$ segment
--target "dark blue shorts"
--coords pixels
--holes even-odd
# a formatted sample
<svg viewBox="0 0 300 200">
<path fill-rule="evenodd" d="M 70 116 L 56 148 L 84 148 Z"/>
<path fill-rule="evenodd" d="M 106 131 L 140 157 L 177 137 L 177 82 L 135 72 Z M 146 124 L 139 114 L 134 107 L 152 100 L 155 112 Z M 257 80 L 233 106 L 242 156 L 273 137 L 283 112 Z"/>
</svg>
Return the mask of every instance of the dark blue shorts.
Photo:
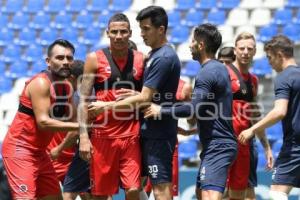
<svg viewBox="0 0 300 200">
<path fill-rule="evenodd" d="M 281 150 L 275 163 L 274 167 L 274 171 L 272 177 L 272 184 L 275 185 L 289 185 L 295 187 L 300 187 L 300 146 L 296 147 L 294 145 L 290 144 L 288 145 L 284 145 Z"/>
<path fill-rule="evenodd" d="M 256 187 L 257 185 L 257 171 L 258 159 L 258 155 L 256 143 L 254 141 L 254 143 L 250 145 L 250 171 L 248 183 L 249 187 Z"/>
<path fill-rule="evenodd" d="M 197 178 L 197 188 L 204 190 L 214 190 L 218 191 L 222 193 L 224 191 L 226 184 L 228 172 L 230 166 L 236 157 L 237 151 L 237 143 L 223 143 L 211 142 L 207 148 L 201 152 L 200 158 L 201 162 Z"/>
<path fill-rule="evenodd" d="M 142 176 L 149 176 L 150 180 L 153 185 L 163 183 L 167 183 L 172 182 L 172 163 L 173 155 L 175 148 L 177 137 L 171 140 L 154 139 L 144 138 L 141 139 L 142 151 L 142 163 L 143 165 Z"/>
<path fill-rule="evenodd" d="M 90 177 L 89 170 L 89 163 L 83 160 L 79 157 L 79 150 L 77 150 L 76 153 L 73 158 L 72 162 L 66 175 L 63 184 L 63 191 L 66 192 L 89 192 L 90 190 L 90 180 L 89 175 Z"/>
</svg>

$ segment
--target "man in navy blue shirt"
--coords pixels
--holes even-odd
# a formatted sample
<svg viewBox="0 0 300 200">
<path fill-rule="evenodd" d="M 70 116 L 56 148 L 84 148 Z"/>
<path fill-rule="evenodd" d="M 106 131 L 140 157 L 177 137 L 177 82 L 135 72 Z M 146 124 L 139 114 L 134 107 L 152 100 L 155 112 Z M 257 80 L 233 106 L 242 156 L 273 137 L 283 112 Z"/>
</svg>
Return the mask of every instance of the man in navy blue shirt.
<svg viewBox="0 0 300 200">
<path fill-rule="evenodd" d="M 140 11 L 136 18 L 139 23 L 141 30 L 141 35 L 146 45 L 152 47 L 145 64 L 143 87 L 141 93 L 116 102 L 94 102 L 89 107 L 89 111 L 103 112 L 107 110 L 129 109 L 136 108 L 142 108 L 150 105 L 152 102 L 160 105 L 163 107 L 169 107 L 176 101 L 176 95 L 180 74 L 180 69 L 181 65 L 178 57 L 175 51 L 167 42 L 166 33 L 168 25 L 168 20 L 166 12 L 162 7 L 154 6 L 150 6 Z M 163 117 L 159 120 L 151 119 L 145 119 L 141 124 L 142 161 L 143 167 L 142 175 L 149 176 L 152 184 L 155 198 L 157 199 L 172 200 L 172 159 L 177 137 L 177 121 L 170 117 Z"/>
<path fill-rule="evenodd" d="M 300 122 L 299 124 L 300 118 L 300 68 L 296 63 L 293 53 L 293 43 L 286 36 L 280 35 L 274 37 L 264 45 L 264 49 L 268 59 L 274 70 L 279 73 L 275 81 L 275 99 L 274 108 L 261 120 L 248 129 L 242 132 L 238 139 L 245 144 L 255 133 L 260 133 L 266 128 L 282 120 L 283 128 L 283 144 L 280 152 L 275 164 L 274 171 L 272 177 L 272 183 L 270 191 L 270 197 L 274 200 L 287 200 L 289 193 L 293 187 L 300 187 Z"/>
<path fill-rule="evenodd" d="M 179 106 L 175 106 L 171 108 L 166 108 L 153 105 L 144 112 L 146 118 L 159 115 L 178 117 L 189 117 L 194 114 L 197 119 L 197 124 L 200 138 L 203 148 L 200 156 L 201 162 L 197 183 L 197 188 L 196 192 L 199 199 L 203 199 L 218 200 L 222 198 L 226 183 L 228 169 L 235 158 L 237 150 L 237 146 L 236 139 L 233 133 L 232 120 L 232 96 L 231 85 L 228 72 L 225 66 L 214 58 L 217 50 L 221 44 L 222 40 L 222 36 L 215 26 L 208 24 L 203 24 L 195 28 L 193 38 L 190 47 L 193 59 L 199 61 L 202 66 L 196 78 L 192 100 L 192 104 L 186 104 Z"/>
</svg>

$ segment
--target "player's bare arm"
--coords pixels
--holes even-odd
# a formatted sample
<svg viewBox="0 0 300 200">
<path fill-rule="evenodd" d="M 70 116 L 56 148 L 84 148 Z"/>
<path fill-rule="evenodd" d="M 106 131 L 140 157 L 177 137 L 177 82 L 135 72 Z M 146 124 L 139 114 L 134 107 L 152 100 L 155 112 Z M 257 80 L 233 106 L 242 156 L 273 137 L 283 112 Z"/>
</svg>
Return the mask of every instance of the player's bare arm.
<svg viewBox="0 0 300 200">
<path fill-rule="evenodd" d="M 37 78 L 32 81 L 29 84 L 26 90 L 27 95 L 31 99 L 33 111 L 37 122 L 38 128 L 42 130 L 57 131 L 67 131 L 78 130 L 78 123 L 72 122 L 65 122 L 57 120 L 50 118 L 49 113 L 51 105 L 50 98 L 50 84 L 51 84 L 48 80 L 41 78 Z"/>
<path fill-rule="evenodd" d="M 88 111 L 87 109 L 88 105 L 88 101 L 92 93 L 92 89 L 94 84 L 96 70 L 97 68 L 97 61 L 96 54 L 92 53 L 87 56 L 87 57 L 84 68 L 84 71 L 82 83 L 80 89 L 80 101 L 78 109 L 79 136 L 80 140 L 79 146 L 80 154 L 81 158 L 85 160 L 89 160 L 91 156 L 92 146 L 89 139 L 88 132 Z"/>
<path fill-rule="evenodd" d="M 238 138 L 240 142 L 244 144 L 245 143 L 256 133 L 256 134 L 260 135 L 265 128 L 270 126 L 276 123 L 285 117 L 285 116 L 287 112 L 288 104 L 288 100 L 286 99 L 277 99 L 274 104 L 274 108 L 261 120 L 255 124 L 250 128 L 246 130 L 242 131 Z"/>
</svg>

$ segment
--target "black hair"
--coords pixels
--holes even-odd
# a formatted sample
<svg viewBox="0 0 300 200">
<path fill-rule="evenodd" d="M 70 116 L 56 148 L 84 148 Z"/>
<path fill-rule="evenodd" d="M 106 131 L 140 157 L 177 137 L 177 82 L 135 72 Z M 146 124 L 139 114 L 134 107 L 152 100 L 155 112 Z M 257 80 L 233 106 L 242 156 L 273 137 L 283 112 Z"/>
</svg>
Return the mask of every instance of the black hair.
<svg viewBox="0 0 300 200">
<path fill-rule="evenodd" d="M 274 53 L 280 51 L 288 58 L 290 58 L 294 56 L 293 42 L 287 37 L 283 35 L 278 35 L 273 37 L 272 38 L 272 39 L 266 42 L 264 46 L 264 51 L 270 51 Z"/>
<path fill-rule="evenodd" d="M 84 62 L 81 60 L 74 60 L 71 66 L 71 74 L 75 76 L 76 77 L 78 77 L 83 74 Z"/>
<path fill-rule="evenodd" d="M 222 57 L 224 57 L 232 59 L 232 61 L 234 61 L 236 57 L 234 53 L 234 47 L 223 47 L 219 50 L 217 58 L 220 59 Z"/>
<path fill-rule="evenodd" d="M 211 54 L 215 55 L 218 49 L 222 43 L 222 36 L 220 32 L 218 30 L 216 26 L 208 23 L 204 24 L 202 24 L 196 27 L 194 31 L 194 37 L 198 42 L 201 41 L 204 43 L 205 47 L 205 51 L 207 54 Z"/>
<path fill-rule="evenodd" d="M 108 27 L 110 23 L 115 22 L 127 22 L 129 26 L 130 29 L 130 23 L 128 18 L 125 14 L 121 13 L 117 13 L 112 16 L 110 18 L 108 22 Z"/>
<path fill-rule="evenodd" d="M 145 20 L 143 19 L 150 18 L 151 22 L 152 23 L 154 27 L 159 28 L 160 26 L 164 26 L 165 28 L 165 33 L 166 33 L 168 26 L 168 17 L 166 12 L 163 7 L 157 6 L 148 6 L 140 11 L 137 16 L 136 19 L 138 21 Z"/>
<path fill-rule="evenodd" d="M 49 46 L 47 50 L 47 56 L 50 57 L 52 53 L 52 51 L 55 45 L 63 46 L 63 47 L 71 49 L 71 50 L 73 54 L 75 53 L 75 49 L 73 44 L 67 40 L 63 39 L 59 39 L 55 40 L 53 43 L 52 42 Z"/>
</svg>

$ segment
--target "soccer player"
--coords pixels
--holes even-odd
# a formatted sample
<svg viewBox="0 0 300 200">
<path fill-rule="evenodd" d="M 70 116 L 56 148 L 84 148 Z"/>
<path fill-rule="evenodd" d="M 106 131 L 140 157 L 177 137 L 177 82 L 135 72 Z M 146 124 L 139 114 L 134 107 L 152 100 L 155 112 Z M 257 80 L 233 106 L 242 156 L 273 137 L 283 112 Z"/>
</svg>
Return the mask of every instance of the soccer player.
<svg viewBox="0 0 300 200">
<path fill-rule="evenodd" d="M 282 120 L 283 128 L 283 144 L 281 150 L 275 163 L 270 192 L 271 199 L 276 200 L 287 200 L 289 193 L 293 187 L 300 187 L 300 173 L 299 175 L 300 167 L 300 128 L 299 124 L 300 114 L 300 78 L 299 80 L 300 73 L 300 69 L 297 65 L 293 53 L 293 42 L 285 36 L 281 35 L 273 37 L 270 41 L 266 42 L 264 49 L 271 65 L 274 70 L 279 73 L 275 81 L 275 101 L 273 109 L 262 119 L 250 128 L 241 132 L 238 139 L 239 139 L 241 143 L 246 143 L 255 134 L 259 134 L 266 128 Z"/>
<path fill-rule="evenodd" d="M 179 185 L 178 182 L 179 171 L 178 160 L 178 139 L 175 148 L 175 150 L 173 154 L 172 167 L 172 196 L 178 196 Z M 192 86 L 184 80 L 180 79 L 176 93 L 176 100 L 179 101 L 191 101 L 192 90 Z M 152 186 L 149 178 L 148 177 L 146 186 L 144 188 L 148 195 L 149 196 L 152 190 Z M 179 134 L 185 131 L 184 130 L 180 130 L 178 134 Z M 186 133 L 182 134 L 185 135 L 186 135 Z"/>
<path fill-rule="evenodd" d="M 201 164 L 199 170 L 196 193 L 199 199 L 210 200 L 221 199 L 226 185 L 227 174 L 229 167 L 235 158 L 237 149 L 237 143 L 233 131 L 232 123 L 231 119 L 232 115 L 232 96 L 229 75 L 225 66 L 219 62 L 215 60 L 215 54 L 222 42 L 222 36 L 215 26 L 210 24 L 203 24 L 198 26 L 194 29 L 192 43 L 191 41 L 190 48 L 193 59 L 199 61 L 202 66 L 196 78 L 194 88 L 192 100 L 192 104 L 184 104 L 180 106 L 165 108 L 152 104 L 145 112 L 145 117 L 157 116 L 159 113 L 163 116 L 184 117 L 195 115 L 197 119 L 198 130 L 203 149 L 200 156 L 201 160 Z"/>
<path fill-rule="evenodd" d="M 88 105 L 86 100 L 91 94 L 93 86 L 94 88 L 97 101 L 103 101 L 108 102 L 115 101 L 119 92 L 124 88 L 129 89 L 140 90 L 142 85 L 143 67 L 143 54 L 137 51 L 129 49 L 129 39 L 131 35 L 130 23 L 125 14 L 117 13 L 110 18 L 107 30 L 107 35 L 110 40 L 110 44 L 109 48 L 105 48 L 88 54 L 85 64 L 80 97 L 80 103 L 78 115 L 80 126 L 80 141 L 79 145 L 80 155 L 83 159 L 90 162 L 91 193 L 94 199 L 107 199 L 118 192 L 119 186 L 122 186 L 125 190 L 127 200 L 138 199 L 140 185 L 141 163 L 141 154 L 139 136 L 140 125 L 139 118 L 135 115 L 134 111 L 127 110 L 122 112 L 112 112 L 96 115 L 91 128 L 91 139 L 89 139 L 87 125 L 88 115 L 87 111 Z M 93 107 L 94 103 L 90 103 L 89 108 Z"/>
<path fill-rule="evenodd" d="M 180 61 L 175 51 L 167 42 L 166 33 L 168 25 L 168 20 L 166 12 L 162 7 L 156 6 L 149 6 L 140 11 L 136 18 L 139 22 L 142 36 L 146 45 L 152 47 L 145 65 L 144 81 L 141 93 L 117 102 L 96 102 L 94 108 L 99 112 L 114 112 L 120 109 L 141 108 L 148 106 L 152 102 L 165 106 L 171 106 L 174 102 L 180 74 Z M 172 159 L 177 139 L 177 121 L 169 117 L 163 117 L 161 120 L 147 119 L 142 122 L 141 127 L 142 154 L 143 170 L 143 175 L 149 176 L 153 187 L 154 195 L 156 199 L 172 199 L 171 189 L 172 185 Z M 86 151 L 85 156 L 89 156 L 90 152 Z M 92 111 L 94 107 L 90 107 Z"/>
<path fill-rule="evenodd" d="M 231 64 L 226 65 L 230 74 L 233 97 L 233 126 L 235 135 L 238 136 L 241 131 L 250 127 L 253 120 L 257 118 L 256 113 L 250 111 L 257 108 L 256 99 L 258 84 L 258 78 L 249 72 L 256 50 L 255 38 L 252 34 L 245 32 L 238 34 L 235 43 L 234 54 L 236 57 L 235 61 Z M 251 158 L 250 154 L 253 153 L 249 150 L 253 150 L 254 141 L 248 144 L 242 144 L 238 143 L 238 152 L 237 157 L 230 169 L 228 180 L 229 194 L 229 199 L 244 199 L 246 194 L 249 183 L 250 172 L 252 163 L 250 162 Z M 271 149 L 268 140 L 266 139 L 265 132 L 258 136 L 266 152 L 267 164 L 267 168 L 271 170 L 273 159 Z M 255 166 L 253 170 L 257 170 Z"/>
<path fill-rule="evenodd" d="M 68 118 L 67 111 L 71 111 L 68 103 L 72 94 L 71 88 L 69 82 L 65 79 L 70 76 L 70 67 L 73 61 L 73 57 L 75 49 L 71 43 L 66 40 L 59 39 L 53 42 L 48 48 L 46 62 L 48 67 L 47 70 L 36 75 L 26 82 L 24 89 L 20 97 L 20 101 L 19 108 L 4 140 L 3 145 L 3 160 L 12 194 L 14 199 L 61 199 L 61 193 L 58 180 L 54 170 L 49 156 L 46 151 L 46 147 L 50 142 L 54 134 L 64 131 L 73 131 L 78 130 L 78 123 L 59 121 L 63 117 Z"/>
<path fill-rule="evenodd" d="M 235 61 L 236 55 L 235 57 L 234 51 L 234 47 L 222 47 L 219 51 L 217 57 L 219 61 L 227 65 L 228 65 Z"/>
</svg>

